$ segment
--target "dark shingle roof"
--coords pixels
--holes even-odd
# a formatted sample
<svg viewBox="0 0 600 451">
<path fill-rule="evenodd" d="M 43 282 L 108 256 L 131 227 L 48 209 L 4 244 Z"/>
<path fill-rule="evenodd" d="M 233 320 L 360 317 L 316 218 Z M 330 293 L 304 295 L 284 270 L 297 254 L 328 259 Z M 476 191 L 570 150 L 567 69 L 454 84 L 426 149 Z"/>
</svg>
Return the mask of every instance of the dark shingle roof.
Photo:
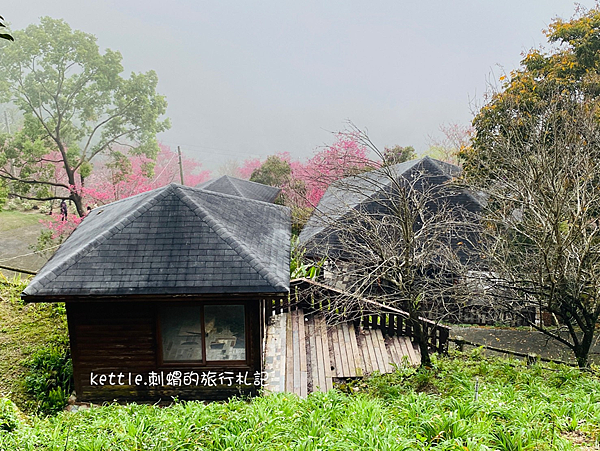
<svg viewBox="0 0 600 451">
<path fill-rule="evenodd" d="M 299 236 L 299 242 L 306 248 L 307 256 L 320 257 L 327 255 L 332 256 L 342 251 L 336 232 L 336 224 L 343 223 L 345 217 L 358 208 L 367 208 L 371 211 L 378 210 L 386 203 L 387 190 L 392 190 L 392 180 L 402 177 L 407 177 L 414 172 L 422 173 L 427 176 L 428 183 L 442 184 L 461 174 L 461 169 L 457 166 L 436 160 L 429 157 L 423 157 L 359 175 L 346 178 L 332 184 L 328 188 Z M 469 210 L 480 211 L 480 201 L 464 189 L 452 197 L 453 201 L 466 206 Z"/>
<path fill-rule="evenodd" d="M 196 185 L 197 188 L 246 198 L 268 202 L 274 202 L 282 189 L 225 175 L 224 176 Z"/>
<path fill-rule="evenodd" d="M 268 203 L 173 184 L 95 209 L 85 219 L 32 281 L 22 294 L 25 300 L 33 300 L 37 297 L 54 296 L 118 295 L 137 294 L 282 293 L 289 291 L 290 212 L 287 208 Z"/>
</svg>

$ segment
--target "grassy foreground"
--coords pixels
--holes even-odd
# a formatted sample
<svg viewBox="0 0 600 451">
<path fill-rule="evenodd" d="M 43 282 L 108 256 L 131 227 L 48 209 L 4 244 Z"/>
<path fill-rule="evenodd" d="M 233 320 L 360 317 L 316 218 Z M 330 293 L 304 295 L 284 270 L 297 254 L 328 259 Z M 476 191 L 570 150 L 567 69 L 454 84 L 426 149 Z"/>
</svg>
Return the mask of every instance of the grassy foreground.
<svg viewBox="0 0 600 451">
<path fill-rule="evenodd" d="M 7 397 L 16 402 L 19 407 L 28 411 L 35 409 L 35 404 L 31 397 L 26 394 L 23 383 L 26 371 L 25 364 L 29 357 L 37 351 L 59 343 L 65 343 L 68 339 L 66 316 L 63 304 L 23 304 L 20 299 L 20 294 L 27 285 L 28 280 L 17 277 L 9 279 L 0 274 L 0 397 Z"/>
<path fill-rule="evenodd" d="M 374 377 L 355 386 L 343 386 L 347 393 L 338 390 L 313 394 L 304 400 L 285 394 L 272 395 L 247 401 L 238 399 L 223 403 L 176 403 L 166 408 L 142 405 L 108 405 L 74 413 L 62 413 L 54 417 L 21 419 L 14 432 L 0 432 L 0 448 L 8 450 L 286 450 L 511 450 L 596 449 L 600 428 L 600 382 L 596 376 L 566 367 L 554 367 L 550 370 L 537 366 L 529 368 L 514 360 L 484 359 L 477 353 L 436 360 L 431 370 L 419 372 L 411 368 L 401 368 L 394 374 Z M 475 401 L 476 384 L 478 395 Z"/>
</svg>

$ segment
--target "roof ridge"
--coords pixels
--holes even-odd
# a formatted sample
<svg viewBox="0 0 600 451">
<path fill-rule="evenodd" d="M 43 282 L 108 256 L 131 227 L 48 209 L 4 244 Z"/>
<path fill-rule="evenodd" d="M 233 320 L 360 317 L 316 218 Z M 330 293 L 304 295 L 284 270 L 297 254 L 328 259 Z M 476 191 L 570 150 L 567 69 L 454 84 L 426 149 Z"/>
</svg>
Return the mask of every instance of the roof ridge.
<svg viewBox="0 0 600 451">
<path fill-rule="evenodd" d="M 116 233 L 120 231 L 144 213 L 153 206 L 161 199 L 167 195 L 169 191 L 173 190 L 173 183 L 161 189 L 155 194 L 146 202 L 139 204 L 120 220 L 112 225 L 112 226 L 98 235 L 92 240 L 85 245 L 78 249 L 70 256 L 66 260 L 59 264 L 47 274 L 35 282 L 44 286 L 47 279 L 51 276 L 55 278 L 75 264 L 92 250 L 96 248 L 107 240 Z M 122 200 L 131 199 L 138 196 L 133 196 Z M 53 256 L 53 258 L 58 254 L 58 250 Z"/>
<path fill-rule="evenodd" d="M 265 267 L 261 261 L 252 254 L 245 243 L 241 242 L 228 230 L 226 226 L 219 222 L 207 209 L 200 205 L 182 189 L 182 186 L 178 185 L 174 191 L 182 202 L 183 202 L 197 215 L 208 224 L 211 229 L 222 239 L 244 260 L 254 269 L 261 278 L 274 287 L 280 287 L 287 288 L 284 283 L 270 273 L 270 271 Z M 239 197 L 228 195 L 231 197 L 240 200 Z M 262 205 L 270 205 L 269 203 L 261 202 Z"/>
<path fill-rule="evenodd" d="M 462 168 L 460 166 L 440 160 L 428 156 L 424 156 L 423 160 L 427 159 L 430 162 L 444 174 L 448 176 L 452 179 L 454 177 L 450 172 L 446 170 L 444 166 L 448 166 L 452 167 L 456 169 L 460 172 L 462 172 Z"/>
<path fill-rule="evenodd" d="M 337 209 L 333 211 L 324 211 L 319 209 L 320 201 L 311 215 L 307 226 L 313 218 L 317 221 L 324 219 L 321 225 L 316 225 L 311 228 L 304 227 L 301 234 L 305 243 L 312 239 L 324 230 L 330 227 L 332 218 L 335 220 L 342 220 L 353 214 L 363 205 L 373 201 L 380 195 L 382 189 L 388 188 L 394 183 L 398 183 L 402 179 L 406 179 L 407 173 L 422 164 L 424 160 L 431 158 L 427 156 L 419 158 L 387 166 L 383 166 L 360 174 L 349 176 L 333 182 L 327 189 L 325 194 L 329 193 L 335 196 L 337 201 L 342 200 L 344 192 L 358 192 L 347 188 L 356 180 L 361 181 L 368 184 L 370 188 L 373 188 L 371 193 L 367 194 L 361 191 L 360 194 L 361 198 L 354 203 L 348 202 L 344 202 L 344 211 Z M 342 194 L 338 198 L 330 189 L 339 189 Z M 406 166 L 403 170 L 399 170 L 399 166 Z M 384 176 L 384 180 L 380 179 Z M 336 211 L 340 212 L 338 215 Z"/>
<path fill-rule="evenodd" d="M 269 188 L 280 190 L 280 188 L 274 186 L 268 185 L 250 180 L 240 178 L 231 176 L 227 176 L 228 178 L 233 180 L 237 182 L 237 181 L 241 181 L 242 182 Z"/>
<path fill-rule="evenodd" d="M 238 187 L 236 185 L 231 179 L 228 175 L 224 175 L 220 178 L 225 178 L 229 184 L 241 197 L 245 197 Z M 216 180 L 218 180 L 217 178 Z"/>
<path fill-rule="evenodd" d="M 427 159 L 431 158 L 427 156 L 419 158 L 410 160 L 408 160 L 389 167 L 393 168 L 407 163 L 411 163 L 401 172 L 394 175 L 398 176 L 402 175 L 404 174 L 411 169 L 420 164 Z"/>
<path fill-rule="evenodd" d="M 214 191 L 207 189 L 188 186 L 176 184 L 174 183 L 175 186 L 182 189 L 194 191 L 199 190 L 205 193 L 216 196 L 222 196 L 239 201 L 246 202 L 256 202 L 263 206 L 269 206 L 269 208 L 280 209 L 290 209 L 288 207 L 270 202 L 266 202 L 261 200 L 249 198 L 244 196 L 237 196 L 225 193 Z"/>
</svg>

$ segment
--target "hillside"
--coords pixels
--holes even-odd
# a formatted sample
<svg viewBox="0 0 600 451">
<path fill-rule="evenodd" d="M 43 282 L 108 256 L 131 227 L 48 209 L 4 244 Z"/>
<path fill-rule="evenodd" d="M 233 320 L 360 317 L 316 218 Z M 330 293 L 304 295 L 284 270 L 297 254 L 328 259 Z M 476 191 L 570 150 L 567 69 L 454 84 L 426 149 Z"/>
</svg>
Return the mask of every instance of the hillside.
<svg viewBox="0 0 600 451">
<path fill-rule="evenodd" d="M 127 406 L 109 405 L 43 419 L 32 418 L 28 421 L 17 421 L 14 432 L 0 432 L 0 448 L 5 449 L 150 450 L 385 450 L 433 449 L 446 450 L 545 450 L 596 449 L 600 427 L 600 383 L 595 375 L 560 366 L 547 369 L 541 366 L 526 367 L 523 363 L 512 360 L 486 359 L 476 352 L 435 360 L 433 369 L 421 372 L 411 368 L 401 368 L 393 375 L 375 376 L 368 381 L 325 393 L 314 393 L 304 400 L 286 393 L 257 398 L 248 401 L 235 399 L 225 403 L 176 402 L 170 407 L 131 405 Z"/>
<path fill-rule="evenodd" d="M 0 276 L 0 395 L 15 402 L 20 411 L 14 411 L 10 402 L 0 399 L 0 450 L 51 450 L 56 449 L 109 450 L 186 450 L 391 450 L 428 449 L 455 450 L 600 449 L 600 381 L 595 371 L 584 372 L 565 366 L 545 364 L 528 367 L 521 361 L 483 357 L 481 349 L 434 359 L 432 368 L 421 371 L 401 366 L 396 373 L 343 384 L 328 393 L 314 393 L 303 399 L 285 393 L 250 399 L 235 399 L 224 403 L 177 402 L 166 408 L 148 405 L 109 405 L 67 412 L 44 418 L 33 414 L 36 405 L 24 391 L 25 361 L 38 350 L 67 340 L 64 306 L 60 304 L 23 304 L 18 297 L 28 280 Z M 24 247 L 38 229 L 39 215 L 1 212 L 0 221 L 0 242 L 20 241 Z M 480 329 L 495 341 L 500 340 L 487 329 Z"/>
<path fill-rule="evenodd" d="M 66 315 L 62 304 L 24 304 L 19 300 L 19 295 L 26 285 L 26 280 L 18 277 L 8 279 L 0 274 L 0 375 L 0 397 L 7 397 L 16 402 L 19 407 L 29 410 L 32 406 L 31 399 L 26 395 L 22 384 L 24 379 L 25 369 L 24 362 L 36 351 L 56 343 L 64 343 L 67 339 Z"/>
</svg>

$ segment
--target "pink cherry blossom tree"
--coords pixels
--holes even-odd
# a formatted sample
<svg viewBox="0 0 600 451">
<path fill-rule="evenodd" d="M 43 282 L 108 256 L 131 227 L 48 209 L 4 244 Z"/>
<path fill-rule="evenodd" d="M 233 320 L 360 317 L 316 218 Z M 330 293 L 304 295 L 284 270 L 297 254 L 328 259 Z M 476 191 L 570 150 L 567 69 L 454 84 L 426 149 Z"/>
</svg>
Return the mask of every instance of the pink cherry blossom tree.
<svg viewBox="0 0 600 451">
<path fill-rule="evenodd" d="M 262 161 L 255 158 L 245 160 L 239 168 L 238 173 L 240 177 L 264 183 L 272 184 L 282 189 L 281 201 L 292 209 L 293 223 L 294 230 L 298 230 L 308 218 L 330 184 L 336 180 L 380 166 L 381 163 L 369 159 L 369 147 L 362 142 L 359 132 L 352 131 L 336 133 L 334 143 L 319 150 L 310 158 L 304 162 L 292 158 L 288 152 L 281 152 L 271 156 Z M 270 175 L 269 171 L 276 171 Z"/>
<path fill-rule="evenodd" d="M 160 150 L 155 161 L 143 155 L 134 155 L 130 156 L 124 153 L 120 153 L 110 161 L 104 161 L 97 166 L 83 188 L 84 198 L 88 203 L 97 204 L 103 204 L 128 197 L 173 183 L 180 183 L 180 177 L 177 152 L 173 151 L 166 145 L 159 144 Z M 202 169 L 200 162 L 183 154 L 182 163 L 185 185 L 194 186 L 210 178 L 210 172 Z"/>
<path fill-rule="evenodd" d="M 126 150 L 119 152 L 113 152 L 111 158 L 96 163 L 93 172 L 85 181 L 85 186 L 76 186 L 77 191 L 82 193 L 83 203 L 86 208 L 105 204 L 167 185 L 173 182 L 180 183 L 180 177 L 177 152 L 173 151 L 166 145 L 159 144 L 160 150 L 155 161 L 143 155 L 129 155 Z M 48 228 L 38 242 L 38 249 L 44 249 L 50 246 L 52 242 L 62 242 L 75 228 L 84 219 L 74 212 L 68 214 L 66 220 L 52 209 L 50 215 L 41 222 Z M 185 185 L 194 186 L 210 178 L 210 172 L 202 169 L 201 163 L 194 159 L 183 154 L 182 161 Z M 60 170 L 56 170 L 54 176 L 58 183 L 62 180 L 63 175 Z M 52 160 L 54 154 L 49 154 L 45 159 Z"/>
<path fill-rule="evenodd" d="M 330 184 L 339 179 L 378 167 L 380 163 L 374 161 L 369 158 L 369 149 L 361 142 L 357 133 L 353 132 L 341 132 L 336 134 L 334 143 L 315 153 L 313 157 L 295 171 L 294 177 L 303 181 L 306 187 L 305 198 L 308 206 L 315 207 Z"/>
</svg>

